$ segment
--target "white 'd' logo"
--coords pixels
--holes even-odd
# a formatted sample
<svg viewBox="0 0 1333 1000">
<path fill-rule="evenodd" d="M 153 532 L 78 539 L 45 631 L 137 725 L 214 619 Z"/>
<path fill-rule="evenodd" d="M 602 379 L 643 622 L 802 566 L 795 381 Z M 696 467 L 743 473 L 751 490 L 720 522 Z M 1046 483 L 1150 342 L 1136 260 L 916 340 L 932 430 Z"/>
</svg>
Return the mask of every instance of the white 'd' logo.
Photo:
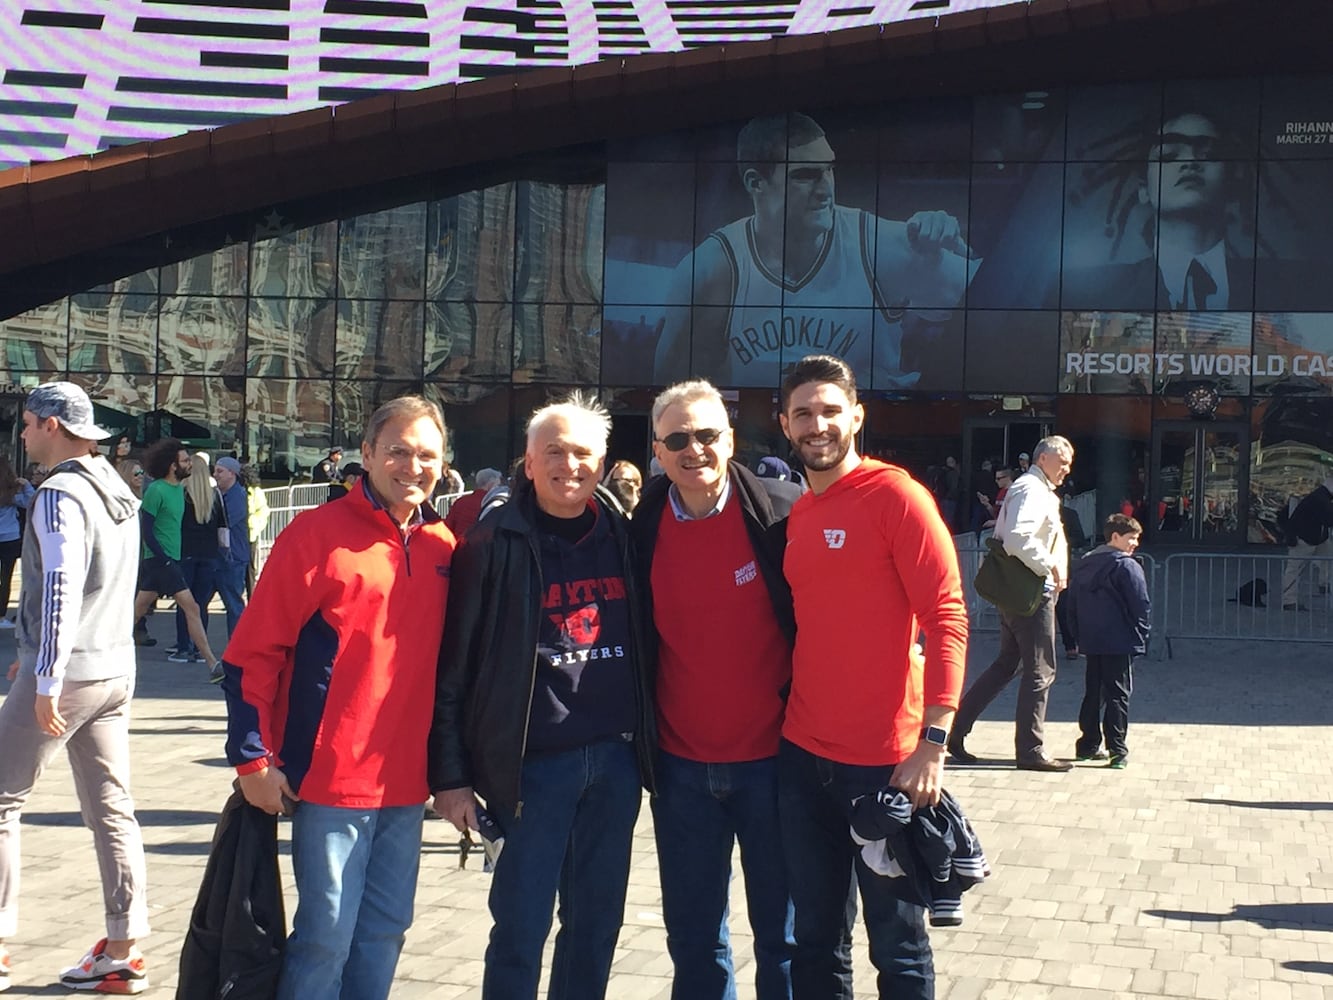
<svg viewBox="0 0 1333 1000">
<path fill-rule="evenodd" d="M 829 549 L 838 549 L 843 548 L 846 540 L 846 531 L 839 529 L 824 529 L 823 534 L 826 542 Z"/>
</svg>

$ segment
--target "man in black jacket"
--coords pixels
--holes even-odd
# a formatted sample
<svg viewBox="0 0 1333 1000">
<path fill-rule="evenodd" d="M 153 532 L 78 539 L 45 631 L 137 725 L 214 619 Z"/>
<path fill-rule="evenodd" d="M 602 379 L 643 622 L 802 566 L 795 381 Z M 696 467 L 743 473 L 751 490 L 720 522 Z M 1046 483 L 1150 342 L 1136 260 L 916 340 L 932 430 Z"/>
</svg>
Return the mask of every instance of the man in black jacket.
<svg viewBox="0 0 1333 1000">
<path fill-rule="evenodd" d="M 727 923 L 731 856 L 739 841 L 755 954 L 755 989 L 758 1000 L 790 1000 L 793 917 L 778 829 L 777 758 L 795 630 L 790 593 L 782 573 L 785 518 L 794 500 L 768 488 L 795 485 L 754 475 L 732 459 L 734 441 L 725 403 L 711 383 L 697 379 L 673 385 L 653 405 L 654 454 L 666 474 L 649 482 L 631 524 L 639 555 L 641 589 L 651 597 L 660 753 L 655 768 L 657 793 L 652 802 L 668 949 L 675 967 L 672 996 L 676 1000 L 722 1000 L 737 994 Z"/>
<path fill-rule="evenodd" d="M 562 926 L 556 940 L 551 981 L 552 997 L 603 998 L 624 909 L 633 828 L 641 805 L 641 782 L 651 787 L 651 755 L 656 743 L 639 604 L 626 521 L 598 492 L 611 418 L 603 407 L 577 394 L 536 411 L 528 423 L 523 473 L 507 503 L 475 526 L 455 552 L 428 759 L 428 776 L 436 810 L 461 830 L 478 829 L 476 791 L 506 838 L 495 868 L 489 903 L 494 922 L 485 958 L 483 997 L 489 1000 L 535 998 L 557 892 Z"/>
<path fill-rule="evenodd" d="M 1333 476 L 1330 476 L 1318 487 L 1302 499 L 1289 516 L 1287 526 L 1289 537 L 1289 556 L 1284 571 L 1282 594 L 1282 606 L 1284 610 L 1305 610 L 1300 602 L 1299 583 L 1309 557 L 1326 557 L 1313 564 L 1318 580 L 1318 593 L 1327 594 L 1330 578 L 1330 562 L 1326 559 L 1333 556 L 1333 537 L 1329 534 L 1333 526 Z"/>
</svg>

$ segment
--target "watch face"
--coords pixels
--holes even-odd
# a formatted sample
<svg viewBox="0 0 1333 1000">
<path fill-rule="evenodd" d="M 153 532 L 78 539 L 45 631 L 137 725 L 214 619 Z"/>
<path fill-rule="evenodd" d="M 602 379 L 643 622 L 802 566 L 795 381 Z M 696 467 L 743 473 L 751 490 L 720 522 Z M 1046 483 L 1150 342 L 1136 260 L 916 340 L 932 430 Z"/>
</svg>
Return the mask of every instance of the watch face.
<svg viewBox="0 0 1333 1000">
<path fill-rule="evenodd" d="M 928 742 L 940 746 L 946 745 L 947 739 L 947 732 L 942 727 L 930 726 L 924 729 L 922 733 L 922 738 Z"/>
</svg>

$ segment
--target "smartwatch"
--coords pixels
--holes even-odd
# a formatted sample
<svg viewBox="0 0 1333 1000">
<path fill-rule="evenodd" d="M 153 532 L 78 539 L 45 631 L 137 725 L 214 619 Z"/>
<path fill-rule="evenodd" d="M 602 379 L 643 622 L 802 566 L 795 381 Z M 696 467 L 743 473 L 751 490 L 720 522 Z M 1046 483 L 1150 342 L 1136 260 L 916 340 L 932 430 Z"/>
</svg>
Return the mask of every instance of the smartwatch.
<svg viewBox="0 0 1333 1000">
<path fill-rule="evenodd" d="M 921 739 L 926 742 L 942 748 L 946 747 L 948 738 L 948 731 L 941 727 L 935 726 L 926 726 L 921 733 Z"/>
</svg>

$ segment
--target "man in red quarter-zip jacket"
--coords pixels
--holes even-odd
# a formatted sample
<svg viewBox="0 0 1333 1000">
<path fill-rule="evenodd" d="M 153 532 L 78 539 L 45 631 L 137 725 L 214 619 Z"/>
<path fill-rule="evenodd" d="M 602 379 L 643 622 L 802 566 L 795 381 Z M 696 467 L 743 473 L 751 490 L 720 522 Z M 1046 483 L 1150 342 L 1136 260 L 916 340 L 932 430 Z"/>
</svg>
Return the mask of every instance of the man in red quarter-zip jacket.
<svg viewBox="0 0 1333 1000">
<path fill-rule="evenodd" d="M 224 655 L 224 687 L 228 709 L 227 755 L 248 802 L 270 813 L 293 810 L 292 853 L 298 899 L 278 990 L 280 1000 L 317 997 L 371 1000 L 388 997 L 406 929 L 411 924 L 426 787 L 426 752 L 439 643 L 444 621 L 454 537 L 428 503 L 444 461 L 445 429 L 439 407 L 419 396 L 391 400 L 372 414 L 362 443 L 362 463 L 367 473 L 344 501 L 301 514 L 281 534 Z"/>
</svg>

